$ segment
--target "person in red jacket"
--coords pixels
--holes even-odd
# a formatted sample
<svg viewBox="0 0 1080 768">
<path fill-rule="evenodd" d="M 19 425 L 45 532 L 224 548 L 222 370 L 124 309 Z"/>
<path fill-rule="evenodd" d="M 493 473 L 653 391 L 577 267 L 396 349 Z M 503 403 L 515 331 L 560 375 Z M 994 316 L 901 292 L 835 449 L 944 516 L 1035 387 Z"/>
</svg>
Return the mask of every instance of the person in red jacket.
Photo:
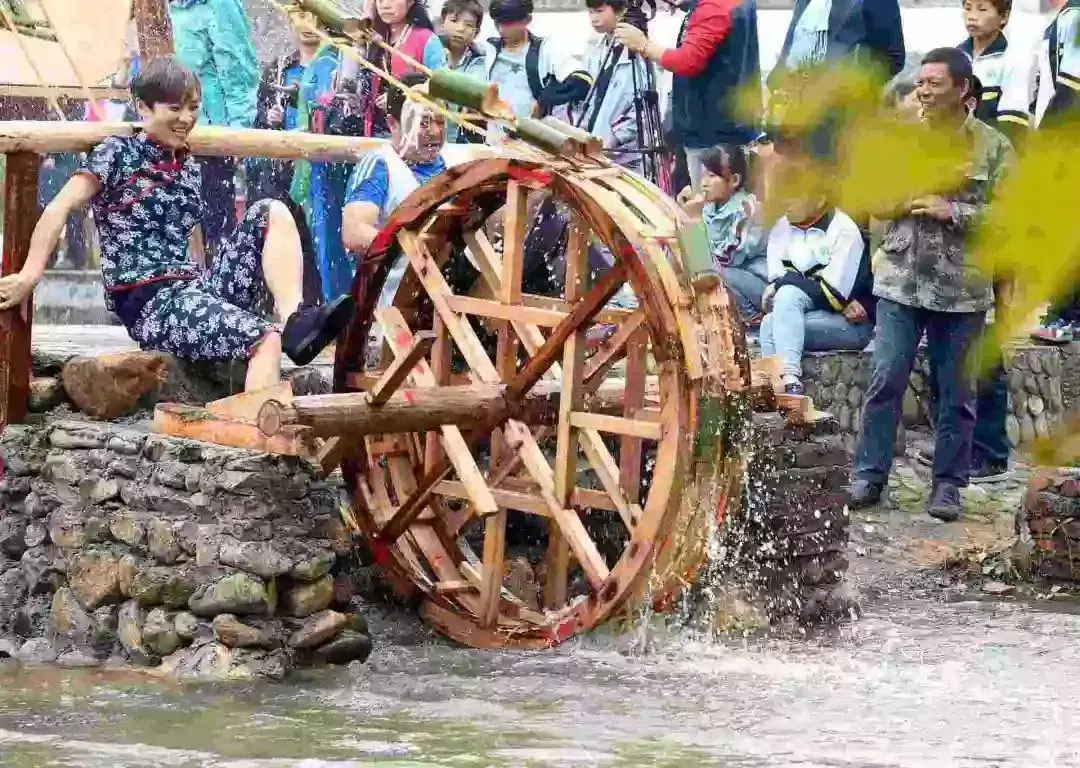
<svg viewBox="0 0 1080 768">
<path fill-rule="evenodd" d="M 667 49 L 651 40 L 640 30 L 629 24 L 619 24 L 615 37 L 628 48 L 672 72 L 672 125 L 675 141 L 685 150 L 692 187 L 699 192 L 703 171 L 702 158 L 709 149 L 718 144 L 748 145 L 760 135 L 760 107 L 749 114 L 738 104 L 740 89 L 745 86 L 760 87 L 760 71 L 756 11 L 756 0 L 692 0 L 681 5 L 688 11 L 679 34 L 676 49 Z"/>
</svg>

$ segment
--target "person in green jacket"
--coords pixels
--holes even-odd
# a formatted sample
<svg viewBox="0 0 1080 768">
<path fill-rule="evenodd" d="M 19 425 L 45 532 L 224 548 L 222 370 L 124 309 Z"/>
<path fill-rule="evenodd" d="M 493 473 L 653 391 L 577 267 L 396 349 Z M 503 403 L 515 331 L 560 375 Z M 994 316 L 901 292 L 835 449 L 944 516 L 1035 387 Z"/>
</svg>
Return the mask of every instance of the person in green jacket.
<svg viewBox="0 0 1080 768">
<path fill-rule="evenodd" d="M 249 22 L 240 0 L 169 0 L 176 56 L 183 64 L 194 72 L 202 84 L 202 103 L 199 119 L 203 124 L 242 128 L 252 128 L 256 117 L 259 70 Z M 232 158 L 203 158 L 203 196 L 206 203 L 206 214 L 202 221 L 203 232 L 208 245 L 214 248 L 223 235 L 229 234 L 236 225 L 234 178 L 237 162 Z"/>
</svg>

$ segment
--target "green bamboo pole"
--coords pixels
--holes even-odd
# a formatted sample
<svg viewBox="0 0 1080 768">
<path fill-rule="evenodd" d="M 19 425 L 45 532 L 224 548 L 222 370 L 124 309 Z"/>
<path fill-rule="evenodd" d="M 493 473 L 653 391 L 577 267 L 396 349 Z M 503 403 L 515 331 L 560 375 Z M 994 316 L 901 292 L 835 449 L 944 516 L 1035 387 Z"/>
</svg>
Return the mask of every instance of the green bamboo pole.
<svg viewBox="0 0 1080 768">
<path fill-rule="evenodd" d="M 348 13 L 331 0 L 295 0 L 302 10 L 312 13 L 326 29 L 339 34 L 346 34 L 357 29 L 361 20 L 359 16 Z"/>
<path fill-rule="evenodd" d="M 515 125 L 511 130 L 512 135 L 531 145 L 553 154 L 565 157 L 583 153 L 580 144 L 563 133 L 539 120 L 531 118 L 518 118 Z"/>
<path fill-rule="evenodd" d="M 676 234 L 682 253 L 684 265 L 689 274 L 691 284 L 698 290 L 711 290 L 719 284 L 720 277 L 713 260 L 705 224 L 699 220 L 678 228 Z"/>
<path fill-rule="evenodd" d="M 481 80 L 472 76 L 446 69 L 441 69 L 433 71 L 428 83 L 428 96 L 474 110 L 489 118 L 513 121 L 514 117 L 512 110 L 508 104 L 500 99 L 497 84 Z"/>
<path fill-rule="evenodd" d="M 603 139 L 581 128 L 565 122 L 553 116 L 547 116 L 542 119 L 542 123 L 564 134 L 582 146 L 588 154 L 599 154 L 603 148 Z"/>
</svg>

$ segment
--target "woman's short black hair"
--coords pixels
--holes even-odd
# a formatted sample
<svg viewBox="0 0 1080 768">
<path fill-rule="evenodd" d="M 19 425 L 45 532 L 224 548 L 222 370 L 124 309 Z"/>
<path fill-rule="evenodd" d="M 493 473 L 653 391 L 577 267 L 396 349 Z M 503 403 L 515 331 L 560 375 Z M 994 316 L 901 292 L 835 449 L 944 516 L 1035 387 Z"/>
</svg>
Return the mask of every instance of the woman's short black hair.
<svg viewBox="0 0 1080 768">
<path fill-rule="evenodd" d="M 492 0 L 489 7 L 489 14 L 496 23 L 512 23 L 522 21 L 532 16 L 534 9 L 533 0 Z"/>
<path fill-rule="evenodd" d="M 730 144 L 718 144 L 709 149 L 702 157 L 702 163 L 707 170 L 718 176 L 728 179 L 734 174 L 738 174 L 740 178 L 739 190 L 743 188 L 748 180 L 748 162 L 745 150 L 742 147 Z"/>
<path fill-rule="evenodd" d="M 150 60 L 140 71 L 131 86 L 132 97 L 152 108 L 158 104 L 181 104 L 187 99 L 197 99 L 201 97 L 201 83 L 196 75 L 171 55 Z"/>
<path fill-rule="evenodd" d="M 627 7 L 627 3 L 626 0 L 586 0 L 585 5 L 590 9 L 598 9 L 604 6 L 611 6 L 616 13 L 621 13 L 625 11 Z"/>
</svg>

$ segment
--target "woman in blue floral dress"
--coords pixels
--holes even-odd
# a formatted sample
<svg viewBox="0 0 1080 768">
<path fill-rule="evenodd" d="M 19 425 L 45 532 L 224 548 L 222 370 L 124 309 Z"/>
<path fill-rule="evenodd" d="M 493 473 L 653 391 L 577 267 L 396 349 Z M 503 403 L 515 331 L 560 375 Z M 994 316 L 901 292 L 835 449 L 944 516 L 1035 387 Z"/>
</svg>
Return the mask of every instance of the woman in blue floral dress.
<svg viewBox="0 0 1080 768">
<path fill-rule="evenodd" d="M 93 209 L 101 241 L 101 260 L 107 306 L 116 312 L 132 337 L 144 349 L 159 350 L 192 361 L 240 359 L 248 361 L 246 390 L 262 389 L 279 382 L 282 351 L 298 364 L 306 364 L 338 334 L 351 317 L 353 303 L 348 295 L 314 308 L 302 305 L 303 263 L 300 237 L 291 214 L 282 202 L 264 200 L 253 204 L 232 237 L 227 238 L 212 265 L 198 264 L 189 254 L 189 243 L 203 212 L 200 169 L 185 145 L 198 116 L 201 92 L 197 77 L 169 56 L 149 63 L 132 85 L 132 94 L 143 124 L 133 136 L 108 138 L 92 150 L 84 167 L 76 173 L 44 211 L 34 231 L 26 264 L 18 274 L 0 278 L 0 311 L 20 305 L 40 279 L 70 212 L 89 203 Z M 266 319 L 275 308 L 283 330 Z"/>
</svg>

